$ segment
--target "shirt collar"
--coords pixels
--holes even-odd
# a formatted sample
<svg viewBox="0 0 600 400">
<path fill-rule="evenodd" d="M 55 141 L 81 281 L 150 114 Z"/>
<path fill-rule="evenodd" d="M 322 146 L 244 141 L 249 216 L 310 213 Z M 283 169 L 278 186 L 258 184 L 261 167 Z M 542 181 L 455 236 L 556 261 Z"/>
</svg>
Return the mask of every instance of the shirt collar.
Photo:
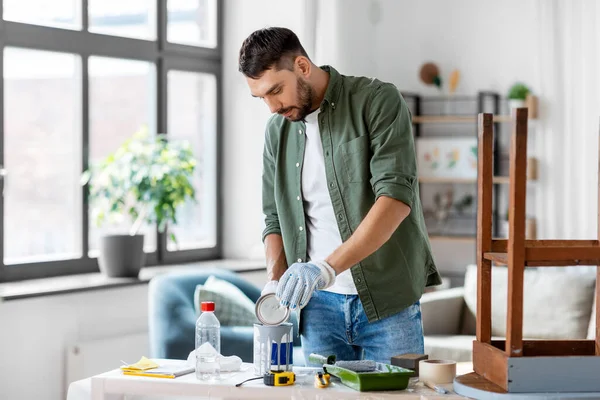
<svg viewBox="0 0 600 400">
<path fill-rule="evenodd" d="M 325 104 L 329 104 L 334 110 L 341 90 L 342 84 L 342 77 L 337 70 L 332 67 L 328 65 L 324 65 L 319 67 L 329 73 L 330 77 L 323 101 L 320 107 L 322 111 L 325 105 Z"/>
</svg>

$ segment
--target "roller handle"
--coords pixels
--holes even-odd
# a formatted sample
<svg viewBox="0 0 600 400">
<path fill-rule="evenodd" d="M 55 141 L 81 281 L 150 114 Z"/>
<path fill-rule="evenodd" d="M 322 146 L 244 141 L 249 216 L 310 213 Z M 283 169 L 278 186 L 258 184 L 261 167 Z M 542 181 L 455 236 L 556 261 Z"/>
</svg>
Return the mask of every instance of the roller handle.
<svg viewBox="0 0 600 400">
<path fill-rule="evenodd" d="M 318 354 L 312 353 L 308 356 L 308 361 L 311 363 L 324 365 L 325 364 L 331 365 L 335 364 L 336 360 L 336 356 L 335 355 L 331 355 L 327 357 Z"/>
</svg>

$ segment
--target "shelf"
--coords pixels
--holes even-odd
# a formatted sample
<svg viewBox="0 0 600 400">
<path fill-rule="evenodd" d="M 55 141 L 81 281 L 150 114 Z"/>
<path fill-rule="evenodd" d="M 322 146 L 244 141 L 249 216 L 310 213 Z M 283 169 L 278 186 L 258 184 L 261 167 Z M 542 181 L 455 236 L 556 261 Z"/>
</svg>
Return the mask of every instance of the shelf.
<svg viewBox="0 0 600 400">
<path fill-rule="evenodd" d="M 454 236 L 432 235 L 430 235 L 429 238 L 432 241 L 452 241 L 457 242 L 470 243 L 475 242 L 476 238 L 475 236 L 457 236 L 459 235 Z"/>
<path fill-rule="evenodd" d="M 473 123 L 477 122 L 477 117 L 465 115 L 465 116 L 458 115 L 454 115 L 440 116 L 433 115 L 429 116 L 414 116 L 411 121 L 416 124 L 431 123 Z M 511 121 L 511 115 L 494 115 L 494 122 L 505 123 Z"/>
<path fill-rule="evenodd" d="M 460 178 L 428 177 L 421 177 L 417 179 L 421 183 L 442 183 L 453 184 L 451 183 L 458 184 L 472 184 L 477 183 L 477 178 Z M 510 184 L 510 177 L 498 176 L 493 178 L 493 183 L 498 184 Z"/>
</svg>

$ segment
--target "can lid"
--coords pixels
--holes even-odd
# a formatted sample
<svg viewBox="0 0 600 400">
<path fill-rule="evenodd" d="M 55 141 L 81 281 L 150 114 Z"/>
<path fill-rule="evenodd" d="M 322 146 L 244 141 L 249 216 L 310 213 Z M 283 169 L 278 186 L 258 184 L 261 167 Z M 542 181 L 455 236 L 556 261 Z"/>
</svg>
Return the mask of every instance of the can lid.
<svg viewBox="0 0 600 400">
<path fill-rule="evenodd" d="M 282 307 L 273 293 L 269 293 L 260 297 L 257 302 L 255 308 L 255 314 L 260 322 L 265 325 L 280 325 L 288 320 L 290 313 L 290 309 L 286 307 Z"/>
<path fill-rule="evenodd" d="M 211 301 L 203 301 L 205 302 L 201 302 L 201 311 L 204 312 L 213 312 L 215 309 L 215 303 Z"/>
</svg>

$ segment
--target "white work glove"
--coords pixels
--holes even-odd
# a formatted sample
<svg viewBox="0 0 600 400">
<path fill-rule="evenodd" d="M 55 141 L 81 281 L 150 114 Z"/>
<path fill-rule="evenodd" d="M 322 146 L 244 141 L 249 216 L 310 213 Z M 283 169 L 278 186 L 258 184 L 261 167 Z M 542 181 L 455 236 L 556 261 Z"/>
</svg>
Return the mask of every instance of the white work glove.
<svg viewBox="0 0 600 400">
<path fill-rule="evenodd" d="M 268 282 L 262 290 L 261 292 L 261 296 L 263 296 L 267 294 L 276 293 L 278 282 L 277 280 L 272 280 Z"/>
<path fill-rule="evenodd" d="M 325 261 L 317 261 L 319 262 L 301 263 L 296 263 L 291 265 L 281 278 L 277 287 L 276 296 L 280 301 L 280 304 L 291 309 L 302 308 L 306 305 L 312 296 L 314 290 L 322 290 L 327 288 L 334 284 L 336 274 L 334 269 Z"/>
</svg>

